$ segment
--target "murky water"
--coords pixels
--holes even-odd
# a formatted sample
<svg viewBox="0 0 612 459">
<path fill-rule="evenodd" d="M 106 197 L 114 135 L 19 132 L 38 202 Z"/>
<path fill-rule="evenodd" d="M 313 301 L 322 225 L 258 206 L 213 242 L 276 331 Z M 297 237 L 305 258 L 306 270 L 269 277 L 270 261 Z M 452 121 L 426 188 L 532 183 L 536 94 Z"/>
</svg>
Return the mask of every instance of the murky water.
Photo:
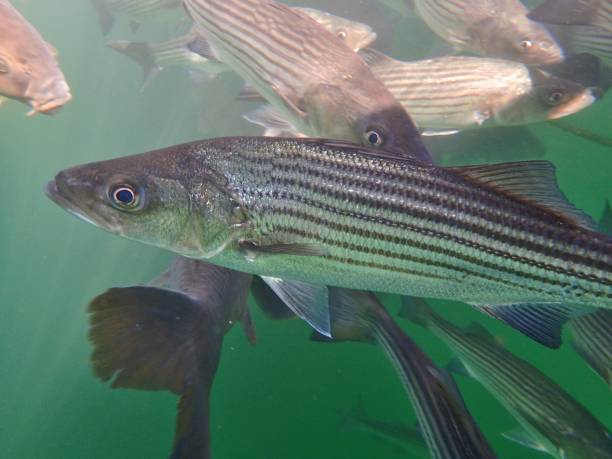
<svg viewBox="0 0 612 459">
<path fill-rule="evenodd" d="M 41 188 L 58 170 L 74 164 L 139 152 L 196 138 L 260 133 L 241 118 L 245 105 L 233 100 L 241 85 L 239 77 L 229 76 L 195 85 L 184 70 L 172 68 L 162 73 L 144 93 L 139 93 L 140 69 L 105 46 L 94 10 L 86 0 L 48 1 L 15 3 L 57 50 L 75 99 L 56 116 L 25 118 L 25 106 L 10 102 L 0 109 L 0 349 L 0 458 L 164 458 L 172 448 L 176 397 L 165 394 L 113 389 L 97 381 L 90 370 L 86 303 L 109 287 L 147 282 L 166 267 L 170 254 L 110 235 L 68 216 L 44 196 Z M 427 458 L 425 449 L 400 450 L 390 442 L 346 425 L 347 415 L 360 400 L 371 418 L 414 425 L 415 417 L 396 375 L 380 349 L 368 345 L 311 343 L 309 327 L 301 321 L 271 322 L 253 308 L 259 342 L 252 348 L 238 327 L 227 336 L 212 399 L 213 456 L 220 458 Z M 449 164 L 545 157 L 556 165 L 560 187 L 573 203 L 598 219 L 606 199 L 612 199 L 612 151 L 544 124 L 529 126 L 532 141 L 517 142 L 517 151 L 493 137 L 459 157 L 443 156 Z M 458 325 L 478 321 L 504 340 L 508 348 L 548 374 L 611 429 L 610 391 L 566 343 L 561 350 L 548 350 L 462 304 L 436 302 L 439 311 Z M 425 57 L 432 52 L 432 34 L 414 17 L 401 20 L 369 2 L 332 1 L 299 2 L 318 7 L 333 4 L 335 12 L 368 22 L 378 29 L 381 47 L 399 58 Z M 538 459 L 542 455 L 501 438 L 501 433 L 516 428 L 516 422 L 476 381 L 456 377 L 469 408 L 500 458 Z M 611 95 L 570 119 L 573 123 L 604 135 L 610 133 Z M 442 366 L 450 359 L 450 351 L 431 334 L 407 322 L 400 324 Z M 145 26 L 135 35 L 125 21 L 118 21 L 111 38 L 158 39 L 173 32 L 173 26 Z M 398 309 L 397 297 L 383 296 L 391 312 Z"/>
</svg>

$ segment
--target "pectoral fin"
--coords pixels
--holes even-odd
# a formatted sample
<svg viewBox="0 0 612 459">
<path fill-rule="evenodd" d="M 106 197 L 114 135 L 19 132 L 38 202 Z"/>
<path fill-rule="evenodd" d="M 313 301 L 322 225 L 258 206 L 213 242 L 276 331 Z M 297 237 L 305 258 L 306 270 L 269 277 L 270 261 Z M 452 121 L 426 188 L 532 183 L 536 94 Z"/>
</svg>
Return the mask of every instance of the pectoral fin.
<svg viewBox="0 0 612 459">
<path fill-rule="evenodd" d="M 251 292 L 257 305 L 269 319 L 276 320 L 283 320 L 295 318 L 295 314 L 261 278 L 254 276 L 251 286 Z"/>
<path fill-rule="evenodd" d="M 294 313 L 306 321 L 317 331 L 323 335 L 331 337 L 330 313 L 329 308 L 329 295 L 328 288 L 323 285 L 318 285 L 297 281 L 288 281 L 277 278 L 269 277 L 261 277 L 266 283 L 285 303 Z"/>
<path fill-rule="evenodd" d="M 267 245 L 248 240 L 244 240 L 240 242 L 240 248 L 250 255 L 255 257 L 257 254 L 280 255 L 307 256 L 318 256 L 323 257 L 329 255 L 329 252 L 326 248 L 316 244 L 302 243 L 271 244 Z"/>
</svg>

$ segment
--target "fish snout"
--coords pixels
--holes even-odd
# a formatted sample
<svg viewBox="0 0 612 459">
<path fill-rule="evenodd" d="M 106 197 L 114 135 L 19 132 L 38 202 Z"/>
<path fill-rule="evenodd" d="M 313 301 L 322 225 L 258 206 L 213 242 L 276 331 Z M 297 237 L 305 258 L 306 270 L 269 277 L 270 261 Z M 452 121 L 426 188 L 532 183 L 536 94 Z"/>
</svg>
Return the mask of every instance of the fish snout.
<svg viewBox="0 0 612 459">
<path fill-rule="evenodd" d="M 30 116 L 38 113 L 42 113 L 48 115 L 54 114 L 73 98 L 68 85 L 64 79 L 56 79 L 54 80 L 50 80 L 36 89 L 30 96 L 32 109 L 28 114 Z"/>
</svg>

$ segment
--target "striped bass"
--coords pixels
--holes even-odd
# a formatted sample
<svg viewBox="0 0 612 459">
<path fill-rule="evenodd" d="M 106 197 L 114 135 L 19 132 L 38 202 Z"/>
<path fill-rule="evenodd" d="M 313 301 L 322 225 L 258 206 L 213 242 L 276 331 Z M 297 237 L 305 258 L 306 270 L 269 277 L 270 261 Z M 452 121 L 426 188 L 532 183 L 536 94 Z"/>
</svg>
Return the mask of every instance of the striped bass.
<svg viewBox="0 0 612 459">
<path fill-rule="evenodd" d="M 543 343 L 552 347 L 560 345 L 560 324 L 569 317 L 591 311 L 590 307 L 612 308 L 612 239 L 593 230 L 593 222 L 564 199 L 556 184 L 553 165 L 542 161 L 445 168 L 340 141 L 313 139 L 281 139 L 260 137 L 234 137 L 199 141 L 132 156 L 80 166 L 60 172 L 46 187 L 46 194 L 60 206 L 80 218 L 113 233 L 236 270 L 300 283 L 302 294 L 306 285 L 319 289 L 314 296 L 320 306 L 312 320 L 318 330 L 329 330 L 328 295 L 323 285 L 463 301 L 474 305 Z M 310 303 L 295 308 L 307 319 L 314 308 Z M 308 296 L 285 292 L 291 300 Z"/>
<path fill-rule="evenodd" d="M 299 131 L 309 136 L 348 140 L 399 154 L 412 155 L 422 160 L 432 162 L 413 122 L 402 107 L 384 86 L 372 73 L 365 62 L 341 40 L 305 13 L 273 0 L 186 0 L 185 4 L 195 23 L 198 31 L 208 39 L 216 55 L 255 88 L 287 120 Z"/>
<path fill-rule="evenodd" d="M 409 299 L 404 304 L 401 315 L 425 327 L 447 344 L 461 362 L 468 374 L 478 380 L 519 422 L 523 430 L 506 434 L 507 438 L 527 446 L 547 453 L 558 459 L 612 459 L 612 436 L 606 427 L 561 387 L 533 366 L 515 356 L 501 345 L 481 326 L 474 324 L 464 331 L 445 320 L 421 302 L 413 304 Z"/>
<path fill-rule="evenodd" d="M 551 24 L 562 25 L 588 25 L 597 26 L 612 32 L 612 0 L 546 0 L 544 3 L 529 13 L 528 17 L 537 21 Z"/>
<path fill-rule="evenodd" d="M 472 52 L 483 56 L 501 58 L 518 61 L 531 65 L 541 65 L 557 63 L 563 60 L 563 52 L 544 26 L 527 18 L 528 9 L 518 0 L 414 0 L 416 10 L 427 25 L 438 35 L 459 50 Z"/>
</svg>

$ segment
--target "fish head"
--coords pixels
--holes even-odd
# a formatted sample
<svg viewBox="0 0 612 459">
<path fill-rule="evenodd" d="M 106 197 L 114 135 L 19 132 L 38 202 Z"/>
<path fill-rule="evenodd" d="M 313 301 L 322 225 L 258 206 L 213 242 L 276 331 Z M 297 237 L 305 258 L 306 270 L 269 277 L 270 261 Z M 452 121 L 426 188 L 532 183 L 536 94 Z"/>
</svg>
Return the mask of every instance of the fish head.
<svg viewBox="0 0 612 459">
<path fill-rule="evenodd" d="M 506 107 L 496 113 L 495 118 L 500 125 L 516 125 L 561 118 L 577 112 L 591 105 L 598 98 L 598 91 L 594 88 L 586 87 L 576 82 L 561 78 L 539 69 L 529 69 L 532 85 L 531 90 L 521 95 Z"/>
<path fill-rule="evenodd" d="M 188 257 L 205 258 L 223 249 L 233 231 L 235 206 L 216 177 L 205 172 L 197 172 L 189 158 L 182 158 L 186 146 L 178 146 L 139 155 L 131 156 L 77 166 L 60 172 L 45 187 L 46 195 L 58 205 L 78 218 L 119 236 L 163 248 Z"/>
<path fill-rule="evenodd" d="M 483 27 L 485 31 L 478 31 L 478 36 L 481 40 L 480 47 L 487 56 L 495 57 L 522 62 L 528 65 L 548 65 L 562 62 L 564 58 L 564 51 L 544 25 L 530 20 L 522 15 L 514 15 L 510 17 L 505 16 L 494 20 Z"/>
</svg>

